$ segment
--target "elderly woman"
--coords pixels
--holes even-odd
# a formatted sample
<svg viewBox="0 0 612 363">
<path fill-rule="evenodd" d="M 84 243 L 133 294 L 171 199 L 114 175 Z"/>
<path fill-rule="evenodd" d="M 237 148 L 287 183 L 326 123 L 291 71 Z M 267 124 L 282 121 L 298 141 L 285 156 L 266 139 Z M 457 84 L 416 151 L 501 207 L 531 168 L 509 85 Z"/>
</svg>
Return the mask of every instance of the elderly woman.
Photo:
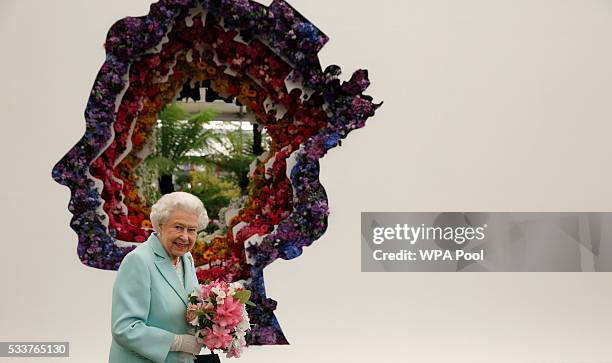
<svg viewBox="0 0 612 363">
<path fill-rule="evenodd" d="M 152 208 L 151 219 L 155 232 L 140 246 L 126 255 L 120 266 L 113 289 L 112 302 L 112 340 L 109 362 L 114 363 L 147 362 L 193 362 L 194 354 L 198 354 L 202 347 L 196 340 L 194 332 L 186 322 L 186 309 L 189 295 L 198 284 L 193 260 L 190 251 L 194 246 L 198 231 L 206 226 L 208 222 L 207 212 L 199 198 L 185 192 L 174 192 L 163 196 Z"/>
</svg>

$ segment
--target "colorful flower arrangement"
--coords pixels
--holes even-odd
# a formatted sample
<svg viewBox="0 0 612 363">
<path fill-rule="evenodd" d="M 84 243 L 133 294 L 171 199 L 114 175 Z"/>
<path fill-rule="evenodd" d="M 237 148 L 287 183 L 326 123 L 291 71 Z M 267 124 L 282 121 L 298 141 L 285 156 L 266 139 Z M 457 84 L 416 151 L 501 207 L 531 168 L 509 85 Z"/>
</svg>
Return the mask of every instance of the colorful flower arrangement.
<svg viewBox="0 0 612 363">
<path fill-rule="evenodd" d="M 329 210 L 325 191 L 319 180 L 319 160 L 353 130 L 362 127 L 380 105 L 362 92 L 369 86 L 367 70 L 356 71 L 348 82 L 339 82 L 340 67 L 330 66 L 322 70 L 316 54 L 328 40 L 325 35 L 283 0 L 276 0 L 268 7 L 249 0 L 162 0 L 152 5 L 148 16 L 123 18 L 110 28 L 106 41 L 106 60 L 97 76 L 85 113 L 86 127 L 85 135 L 53 169 L 53 178 L 72 191 L 69 209 L 74 216 L 70 224 L 79 237 L 77 251 L 82 263 L 95 268 L 117 270 L 124 256 L 133 249 L 115 241 L 143 242 L 151 232 L 148 207 L 139 190 L 135 169 L 146 156 L 153 138 L 157 115 L 163 106 L 173 101 L 184 83 L 191 80 L 210 80 L 215 91 L 221 95 L 235 97 L 255 114 L 255 118 L 272 139 L 271 150 L 258 158 L 253 166 L 246 199 L 235 216 L 208 241 L 198 240 L 193 252 L 199 281 L 221 279 L 227 282 L 245 280 L 256 305 L 248 311 L 255 326 L 246 338 L 249 344 L 288 344 L 273 313 L 277 302 L 266 296 L 262 269 L 278 258 L 291 259 L 300 255 L 303 247 L 310 245 L 325 232 Z M 298 88 L 288 88 L 291 82 Z"/>
<path fill-rule="evenodd" d="M 236 282 L 230 283 L 218 280 L 201 284 L 189 297 L 189 303 L 187 307 L 187 322 L 196 328 L 196 338 L 212 352 L 217 349 L 222 349 L 228 359 L 234 357 L 238 358 L 246 345 L 246 335 L 251 329 L 248 314 L 246 310 L 246 305 L 255 305 L 249 301 L 251 292 L 243 288 L 241 284 Z"/>
</svg>

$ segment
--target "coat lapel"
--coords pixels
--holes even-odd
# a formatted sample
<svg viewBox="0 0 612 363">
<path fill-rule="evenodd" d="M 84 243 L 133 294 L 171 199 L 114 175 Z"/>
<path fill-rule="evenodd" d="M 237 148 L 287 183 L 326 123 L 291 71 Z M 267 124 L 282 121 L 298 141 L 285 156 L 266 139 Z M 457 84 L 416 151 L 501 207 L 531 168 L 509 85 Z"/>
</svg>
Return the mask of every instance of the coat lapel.
<svg viewBox="0 0 612 363">
<path fill-rule="evenodd" d="M 151 234 L 149 238 L 150 245 L 158 258 L 155 262 L 157 268 L 166 281 L 186 305 L 188 304 L 187 295 L 188 295 L 186 289 L 182 285 L 168 255 L 161 243 L 155 234 Z"/>
<path fill-rule="evenodd" d="M 197 278 L 195 278 L 195 272 L 193 268 L 193 258 L 190 253 L 186 253 L 183 257 L 183 268 L 185 275 L 185 288 L 188 295 L 192 293 L 195 289 L 197 285 Z"/>
</svg>

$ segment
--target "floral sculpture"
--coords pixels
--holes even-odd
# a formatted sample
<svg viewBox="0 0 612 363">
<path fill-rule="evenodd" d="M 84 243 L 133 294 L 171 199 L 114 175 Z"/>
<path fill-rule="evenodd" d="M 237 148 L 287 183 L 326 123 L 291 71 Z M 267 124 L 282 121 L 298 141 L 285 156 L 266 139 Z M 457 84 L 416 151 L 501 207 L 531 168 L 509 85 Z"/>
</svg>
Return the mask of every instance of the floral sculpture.
<svg viewBox="0 0 612 363">
<path fill-rule="evenodd" d="M 106 59 L 97 76 L 85 112 L 86 129 L 84 137 L 55 165 L 52 173 L 55 180 L 71 189 L 69 209 L 73 215 L 71 226 L 78 235 L 78 255 L 83 264 L 99 269 L 116 270 L 126 254 L 151 234 L 148 207 L 139 189 L 135 169 L 151 149 L 158 111 L 174 100 L 185 82 L 209 80 L 217 93 L 237 99 L 255 115 L 256 122 L 265 129 L 272 141 L 270 150 L 259 157 L 251 168 L 249 192 L 236 215 L 228 221 L 223 233 L 215 233 L 210 241 L 198 243 L 193 250 L 199 281 L 221 279 L 228 282 L 242 281 L 253 294 L 251 299 L 257 306 L 249 308 L 250 319 L 254 326 L 247 338 L 248 344 L 288 344 L 274 314 L 277 302 L 266 296 L 262 270 L 274 260 L 295 258 L 326 231 L 329 209 L 325 190 L 319 180 L 319 160 L 353 130 L 362 127 L 380 105 L 363 93 L 369 84 L 367 70 L 358 70 L 345 82 L 339 81 L 340 67 L 332 65 L 322 70 L 317 54 L 329 38 L 283 0 L 274 0 L 268 7 L 250 0 L 161 0 L 151 5 L 148 16 L 123 18 L 111 27 L 105 41 Z"/>
</svg>

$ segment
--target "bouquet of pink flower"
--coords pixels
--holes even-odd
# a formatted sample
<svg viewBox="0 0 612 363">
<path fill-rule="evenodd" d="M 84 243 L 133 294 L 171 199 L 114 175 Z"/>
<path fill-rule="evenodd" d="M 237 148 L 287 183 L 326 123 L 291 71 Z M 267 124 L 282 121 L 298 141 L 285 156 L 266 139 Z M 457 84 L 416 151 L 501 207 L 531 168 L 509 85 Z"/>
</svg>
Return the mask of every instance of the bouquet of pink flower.
<svg viewBox="0 0 612 363">
<path fill-rule="evenodd" d="M 250 329 L 249 317 L 246 310 L 246 304 L 254 306 L 250 300 L 251 292 L 243 288 L 241 284 L 236 282 L 229 284 L 223 281 L 216 280 L 212 282 L 200 285 L 190 295 L 187 310 L 187 322 L 196 328 L 196 336 L 212 353 L 216 349 L 222 349 L 227 358 L 238 357 L 246 345 L 245 335 Z"/>
</svg>

